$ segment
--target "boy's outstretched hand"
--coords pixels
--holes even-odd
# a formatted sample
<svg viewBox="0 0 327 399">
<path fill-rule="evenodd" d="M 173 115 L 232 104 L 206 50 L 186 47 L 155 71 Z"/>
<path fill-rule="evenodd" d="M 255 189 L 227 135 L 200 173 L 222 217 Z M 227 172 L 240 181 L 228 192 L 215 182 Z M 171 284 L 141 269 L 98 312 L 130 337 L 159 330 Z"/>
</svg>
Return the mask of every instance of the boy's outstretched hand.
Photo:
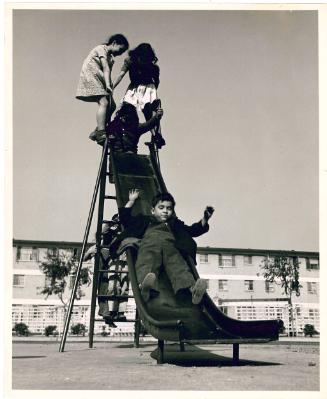
<svg viewBox="0 0 327 399">
<path fill-rule="evenodd" d="M 139 196 L 139 194 L 140 190 L 136 189 L 133 189 L 129 190 L 129 199 L 125 206 L 125 208 L 131 208 L 134 204 L 134 203 Z"/>
<path fill-rule="evenodd" d="M 135 201 L 139 196 L 139 190 L 137 189 L 131 189 L 129 192 L 129 201 Z"/>
<path fill-rule="evenodd" d="M 214 208 L 211 206 L 207 206 L 204 212 L 204 218 L 207 222 L 209 220 L 214 212 Z"/>
</svg>

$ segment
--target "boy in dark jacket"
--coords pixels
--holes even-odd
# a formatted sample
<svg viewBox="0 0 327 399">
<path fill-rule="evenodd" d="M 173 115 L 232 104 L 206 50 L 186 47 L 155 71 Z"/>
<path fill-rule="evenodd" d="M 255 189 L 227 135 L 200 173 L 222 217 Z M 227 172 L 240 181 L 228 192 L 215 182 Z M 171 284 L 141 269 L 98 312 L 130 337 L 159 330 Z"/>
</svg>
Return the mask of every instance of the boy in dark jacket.
<svg viewBox="0 0 327 399">
<path fill-rule="evenodd" d="M 140 283 L 141 292 L 145 301 L 149 300 L 152 290 L 157 291 L 157 280 L 161 266 L 163 266 L 170 281 L 175 294 L 180 290 L 189 290 L 192 295 L 192 304 L 199 304 L 206 290 L 206 282 L 202 279 L 195 280 L 193 275 L 183 256 L 190 256 L 195 260 L 197 246 L 192 237 L 196 237 L 206 233 L 209 229 L 208 221 L 214 211 L 213 207 L 207 207 L 203 217 L 200 221 L 189 226 L 176 217 L 174 209 L 175 205 L 175 201 L 171 194 L 167 193 L 158 194 L 153 200 L 152 205 L 151 216 L 143 215 L 131 216 L 131 209 L 139 196 L 139 190 L 135 189 L 129 191 L 129 200 L 124 208 L 120 208 L 120 219 L 125 229 L 120 237 L 120 241 L 128 237 L 135 237 L 141 239 L 137 260 L 135 266 L 137 278 Z"/>
</svg>

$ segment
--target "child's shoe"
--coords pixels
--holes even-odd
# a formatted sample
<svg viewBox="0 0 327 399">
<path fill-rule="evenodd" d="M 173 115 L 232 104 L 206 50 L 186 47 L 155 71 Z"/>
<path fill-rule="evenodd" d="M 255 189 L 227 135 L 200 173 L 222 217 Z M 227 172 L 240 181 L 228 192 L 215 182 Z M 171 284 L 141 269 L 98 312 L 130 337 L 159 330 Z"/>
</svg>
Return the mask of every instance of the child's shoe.
<svg viewBox="0 0 327 399">
<path fill-rule="evenodd" d="M 104 319 L 105 323 L 106 324 L 113 328 L 116 328 L 117 326 L 113 321 L 112 312 L 110 312 L 108 307 L 108 303 L 106 301 L 105 305 L 101 306 L 101 308 L 99 308 L 99 310 L 98 314 Z"/>
<path fill-rule="evenodd" d="M 145 302 L 148 302 L 150 298 L 150 290 L 153 289 L 156 281 L 156 275 L 153 273 L 148 273 L 145 277 L 142 283 L 140 284 L 141 294 Z"/>
<path fill-rule="evenodd" d="M 108 316 L 104 317 L 103 315 L 103 318 L 105 322 L 105 324 L 109 325 L 108 326 L 113 328 L 117 328 L 117 326 L 113 321 L 112 316 Z"/>
<path fill-rule="evenodd" d="M 164 139 L 161 134 L 156 134 L 154 137 L 154 142 L 155 142 L 158 149 L 161 149 L 166 143 Z"/>
<path fill-rule="evenodd" d="M 96 141 L 98 145 L 103 146 L 105 142 L 106 138 L 106 134 L 103 134 L 97 138 Z"/>
<path fill-rule="evenodd" d="M 206 291 L 207 285 L 206 281 L 203 279 L 198 279 L 195 283 L 193 287 L 191 288 L 192 296 L 192 303 L 196 305 L 200 303 Z"/>
<path fill-rule="evenodd" d="M 89 138 L 93 141 L 97 141 L 97 142 L 101 139 L 102 139 L 106 137 L 106 131 L 104 129 L 100 130 L 97 129 L 97 128 L 92 132 L 90 133 Z"/>
<path fill-rule="evenodd" d="M 93 141 L 97 140 L 96 139 L 97 132 L 97 128 L 96 126 L 95 130 L 90 133 L 89 138 Z"/>
</svg>

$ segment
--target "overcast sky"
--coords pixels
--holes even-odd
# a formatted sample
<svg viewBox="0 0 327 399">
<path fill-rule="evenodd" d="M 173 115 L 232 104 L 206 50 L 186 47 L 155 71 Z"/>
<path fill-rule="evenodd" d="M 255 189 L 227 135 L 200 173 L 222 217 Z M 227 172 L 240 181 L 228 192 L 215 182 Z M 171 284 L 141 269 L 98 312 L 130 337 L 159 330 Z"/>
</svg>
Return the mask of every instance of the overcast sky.
<svg viewBox="0 0 327 399">
<path fill-rule="evenodd" d="M 160 152 L 162 172 L 167 186 L 177 199 L 177 215 L 189 224 L 201 218 L 205 205 L 210 204 L 216 208 L 209 233 L 197 240 L 201 246 L 299 250 L 318 251 L 318 60 L 317 13 L 313 11 L 133 11 L 15 10 L 13 21 L 13 69 L 14 219 L 14 239 L 82 241 L 101 153 L 100 147 L 89 140 L 88 136 L 95 126 L 96 105 L 75 100 L 75 93 L 82 62 L 92 48 L 104 42 L 107 36 L 114 33 L 125 33 L 132 47 L 142 42 L 151 42 L 157 54 L 162 75 L 159 91 L 165 113 L 162 122 L 162 131 L 168 144 Z M 115 90 L 115 101 L 119 102 L 128 84 L 128 75 Z M 116 59 L 113 76 L 119 72 L 124 56 Z M 139 152 L 147 152 L 142 145 Z"/>
</svg>

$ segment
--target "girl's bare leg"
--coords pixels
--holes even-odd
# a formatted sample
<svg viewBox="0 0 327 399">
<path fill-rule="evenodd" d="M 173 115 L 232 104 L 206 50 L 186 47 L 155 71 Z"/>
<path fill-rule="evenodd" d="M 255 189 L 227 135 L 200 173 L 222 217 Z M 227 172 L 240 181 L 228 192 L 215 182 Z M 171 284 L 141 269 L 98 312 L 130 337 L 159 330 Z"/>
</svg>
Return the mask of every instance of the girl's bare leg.
<svg viewBox="0 0 327 399">
<path fill-rule="evenodd" d="M 107 108 L 108 104 L 108 100 L 105 95 L 104 97 L 101 98 L 98 103 L 99 106 L 96 114 L 97 128 L 99 130 L 105 130 L 106 118 Z"/>
</svg>

